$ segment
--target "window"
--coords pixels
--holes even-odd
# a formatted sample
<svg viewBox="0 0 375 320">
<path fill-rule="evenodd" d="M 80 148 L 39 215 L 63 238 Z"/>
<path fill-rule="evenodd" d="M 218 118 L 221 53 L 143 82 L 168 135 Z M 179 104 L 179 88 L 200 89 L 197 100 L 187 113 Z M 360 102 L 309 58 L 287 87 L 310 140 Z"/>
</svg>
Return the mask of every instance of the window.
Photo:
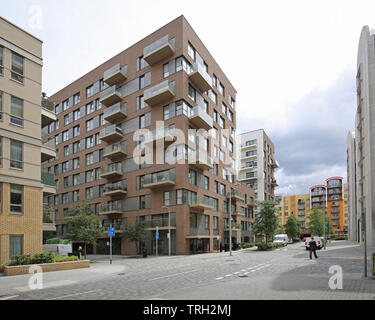
<svg viewBox="0 0 375 320">
<path fill-rule="evenodd" d="M 24 64 L 23 57 L 13 52 L 12 53 L 11 60 L 12 58 L 11 65 L 11 78 L 19 82 L 23 83 L 24 81 Z"/>
<path fill-rule="evenodd" d="M 94 91 L 93 85 L 92 85 L 86 88 L 86 97 L 88 98 L 92 96 Z"/>
<path fill-rule="evenodd" d="M 67 141 L 69 138 L 69 131 L 67 130 L 63 132 L 63 142 Z"/>
<path fill-rule="evenodd" d="M 68 114 L 64 116 L 64 125 L 69 125 L 70 121 L 70 119 L 69 114 Z"/>
<path fill-rule="evenodd" d="M 79 142 L 74 142 L 73 145 L 73 153 L 76 153 L 80 151 L 80 142 L 78 141 Z"/>
<path fill-rule="evenodd" d="M 136 98 L 136 110 L 139 110 L 144 108 L 148 106 L 144 101 L 144 97 L 143 95 Z"/>
<path fill-rule="evenodd" d="M 147 196 L 143 195 L 139 197 L 139 208 L 142 209 L 146 209 L 146 197 Z"/>
<path fill-rule="evenodd" d="M 197 214 L 195 213 L 190 213 L 190 228 L 197 228 Z"/>
<path fill-rule="evenodd" d="M 73 96 L 73 101 L 74 105 L 78 104 L 80 101 L 80 93 L 78 93 Z"/>
<path fill-rule="evenodd" d="M 209 190 L 209 177 L 205 176 L 204 177 L 204 188 L 205 190 Z"/>
<path fill-rule="evenodd" d="M 21 235 L 10 235 L 9 238 L 9 256 L 10 260 L 14 255 L 19 255 L 23 254 L 23 236 Z"/>
<path fill-rule="evenodd" d="M 0 75 L 4 74 L 3 73 L 3 47 L 0 46 Z"/>
<path fill-rule="evenodd" d="M 195 103 L 196 99 L 196 92 L 194 88 L 189 84 L 188 91 L 188 95 Z"/>
<path fill-rule="evenodd" d="M 139 88 L 142 89 L 145 87 L 145 76 L 143 75 L 139 77 Z"/>
<path fill-rule="evenodd" d="M 22 169 L 23 167 L 23 143 L 18 141 L 12 140 L 10 140 L 10 167 L 13 168 Z"/>
<path fill-rule="evenodd" d="M 141 115 L 139 118 L 139 127 L 140 129 L 145 128 L 145 115 Z"/>
<path fill-rule="evenodd" d="M 80 174 L 77 174 L 73 175 L 73 186 L 79 185 L 80 183 Z"/>
<path fill-rule="evenodd" d="M 94 102 L 90 102 L 90 103 L 86 105 L 86 115 L 93 113 L 95 111 L 95 107 Z"/>
<path fill-rule="evenodd" d="M 80 198 L 79 190 L 75 190 L 74 192 L 73 190 L 73 202 L 77 202 L 81 199 Z"/>
<path fill-rule="evenodd" d="M 64 146 L 64 154 L 65 158 L 67 156 L 69 156 L 69 146 Z"/>
<path fill-rule="evenodd" d="M 80 158 L 74 158 L 73 161 L 73 170 L 78 169 L 80 166 Z"/>
<path fill-rule="evenodd" d="M 213 86 L 216 87 L 217 87 L 217 81 L 218 83 L 216 75 L 214 73 L 213 76 Z"/>
<path fill-rule="evenodd" d="M 73 121 L 75 121 L 79 120 L 80 116 L 80 109 L 76 109 L 78 110 L 73 111 Z"/>
<path fill-rule="evenodd" d="M 208 95 L 211 100 L 216 104 L 217 104 L 217 95 L 211 88 L 208 92 Z"/>
<path fill-rule="evenodd" d="M 209 216 L 208 215 L 204 215 L 204 227 L 205 229 L 209 229 Z"/>
<path fill-rule="evenodd" d="M 62 173 L 64 173 L 68 171 L 69 171 L 69 162 L 67 161 L 65 162 L 63 162 L 62 165 Z"/>
<path fill-rule="evenodd" d="M 23 186 L 21 185 L 10 184 L 10 213 L 21 214 L 22 214 L 23 210 Z"/>
<path fill-rule="evenodd" d="M 190 42 L 188 42 L 188 53 L 191 58 L 195 61 L 196 57 L 196 52 L 193 46 L 192 46 Z"/>
<path fill-rule="evenodd" d="M 137 58 L 137 71 L 139 71 L 148 66 L 148 64 L 144 59 L 142 55 L 141 57 Z"/>
<path fill-rule="evenodd" d="M 94 181 L 94 170 L 89 170 L 91 171 L 86 171 L 86 183 Z"/>
<path fill-rule="evenodd" d="M 69 203 L 69 199 L 68 195 L 70 194 L 67 193 L 63 193 L 62 196 L 62 204 L 66 204 Z"/>
<path fill-rule="evenodd" d="M 167 63 L 163 65 L 163 78 L 165 78 L 169 76 L 169 63 Z"/>
<path fill-rule="evenodd" d="M 189 183 L 193 185 L 196 185 L 197 183 L 197 173 L 193 170 L 190 169 L 189 172 Z"/>
<path fill-rule="evenodd" d="M 90 165 L 94 163 L 93 158 L 93 153 L 89 153 L 87 154 L 86 155 L 86 166 Z"/>
<path fill-rule="evenodd" d="M 100 82 L 100 89 L 101 91 L 107 88 L 108 87 L 110 86 L 106 85 L 108 84 L 104 82 L 104 79 L 101 79 Z"/>
<path fill-rule="evenodd" d="M 218 89 L 222 96 L 223 95 L 224 97 L 225 92 L 224 94 L 225 89 L 223 85 L 220 83 Z"/>
<path fill-rule="evenodd" d="M 68 99 L 62 102 L 63 111 L 67 110 L 69 108 L 69 104 Z"/>
<path fill-rule="evenodd" d="M 224 129 L 225 127 L 225 121 L 223 117 L 221 116 L 220 115 L 219 122 L 220 127 Z"/>
<path fill-rule="evenodd" d="M 2 120 L 3 116 L 2 118 L 3 104 L 3 92 L 0 91 L 0 120 Z M 1 70 L 1 66 L 0 69 Z M 1 75 L 1 72 L 0 73 Z"/>
<path fill-rule="evenodd" d="M 10 122 L 12 123 L 21 126 L 23 126 L 23 100 L 13 96 L 11 96 L 11 103 Z"/>
<path fill-rule="evenodd" d="M 91 137 L 87 137 L 86 140 L 86 149 L 88 149 L 94 146 L 94 136 L 89 136 Z"/>
<path fill-rule="evenodd" d="M 92 199 L 93 197 L 93 187 L 89 187 L 91 188 L 86 188 L 86 200 Z"/>
<path fill-rule="evenodd" d="M 216 230 L 218 229 L 218 225 L 219 217 L 215 216 L 213 218 L 213 229 Z"/>
<path fill-rule="evenodd" d="M 87 120 L 86 123 L 86 132 L 87 132 L 94 129 L 94 122 L 93 120 L 95 119 L 89 119 L 91 120 Z"/>
<path fill-rule="evenodd" d="M 73 128 L 73 137 L 76 137 L 80 135 L 80 126 L 78 125 L 74 127 Z"/>
</svg>

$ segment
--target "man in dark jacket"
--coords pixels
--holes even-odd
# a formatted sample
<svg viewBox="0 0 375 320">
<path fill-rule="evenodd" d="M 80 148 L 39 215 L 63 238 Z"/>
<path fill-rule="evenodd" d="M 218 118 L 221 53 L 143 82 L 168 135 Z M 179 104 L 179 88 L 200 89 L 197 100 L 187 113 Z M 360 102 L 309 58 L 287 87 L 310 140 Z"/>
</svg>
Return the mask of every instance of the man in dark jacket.
<svg viewBox="0 0 375 320">
<path fill-rule="evenodd" d="M 314 239 L 314 237 L 312 237 L 309 243 L 310 259 L 312 259 L 312 253 L 314 253 L 315 258 L 318 258 L 316 253 L 317 245 Z"/>
</svg>

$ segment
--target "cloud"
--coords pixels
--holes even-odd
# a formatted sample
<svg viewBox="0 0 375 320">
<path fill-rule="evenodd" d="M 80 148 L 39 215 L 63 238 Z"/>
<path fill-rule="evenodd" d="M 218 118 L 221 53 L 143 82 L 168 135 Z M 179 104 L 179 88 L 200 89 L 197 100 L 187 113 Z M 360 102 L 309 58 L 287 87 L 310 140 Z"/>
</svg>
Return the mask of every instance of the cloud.
<svg viewBox="0 0 375 320">
<path fill-rule="evenodd" d="M 354 127 L 355 103 L 355 70 L 346 70 L 338 78 L 332 86 L 326 89 L 315 89 L 298 101 L 284 109 L 285 111 L 280 117 L 270 118 L 261 117 L 253 119 L 241 117 L 239 121 L 239 126 L 244 132 L 244 127 L 251 123 L 252 129 L 263 128 L 275 144 L 275 156 L 281 168 L 276 172 L 276 177 L 280 187 L 275 192 L 289 194 L 308 193 L 310 186 L 323 183 L 326 178 L 333 176 L 341 176 L 346 177 L 346 138 L 348 130 Z"/>
</svg>

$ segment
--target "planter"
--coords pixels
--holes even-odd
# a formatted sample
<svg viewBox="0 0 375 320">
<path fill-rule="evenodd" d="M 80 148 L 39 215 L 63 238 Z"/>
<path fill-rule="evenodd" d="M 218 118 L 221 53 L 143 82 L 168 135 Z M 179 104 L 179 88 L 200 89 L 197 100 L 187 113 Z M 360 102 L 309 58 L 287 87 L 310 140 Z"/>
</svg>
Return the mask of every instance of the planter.
<svg viewBox="0 0 375 320">
<path fill-rule="evenodd" d="M 90 260 L 83 260 L 81 261 L 74 261 L 60 262 L 44 264 L 25 265 L 17 266 L 4 266 L 4 272 L 6 276 L 12 276 L 16 275 L 29 274 L 30 267 L 34 267 L 37 266 L 41 267 L 43 272 L 50 272 L 57 271 L 70 270 L 84 268 L 90 268 Z"/>
</svg>

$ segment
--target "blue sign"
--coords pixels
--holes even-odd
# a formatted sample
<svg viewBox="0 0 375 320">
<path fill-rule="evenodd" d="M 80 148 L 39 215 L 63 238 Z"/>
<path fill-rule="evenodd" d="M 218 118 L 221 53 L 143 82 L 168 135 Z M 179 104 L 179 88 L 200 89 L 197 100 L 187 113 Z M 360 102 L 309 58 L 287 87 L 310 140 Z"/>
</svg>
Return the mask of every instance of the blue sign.
<svg viewBox="0 0 375 320">
<path fill-rule="evenodd" d="M 108 228 L 108 237 L 114 237 L 115 235 L 115 229 L 113 228 Z"/>
<path fill-rule="evenodd" d="M 157 231 L 155 236 L 157 240 L 158 238 L 159 240 L 159 232 Z"/>
</svg>

